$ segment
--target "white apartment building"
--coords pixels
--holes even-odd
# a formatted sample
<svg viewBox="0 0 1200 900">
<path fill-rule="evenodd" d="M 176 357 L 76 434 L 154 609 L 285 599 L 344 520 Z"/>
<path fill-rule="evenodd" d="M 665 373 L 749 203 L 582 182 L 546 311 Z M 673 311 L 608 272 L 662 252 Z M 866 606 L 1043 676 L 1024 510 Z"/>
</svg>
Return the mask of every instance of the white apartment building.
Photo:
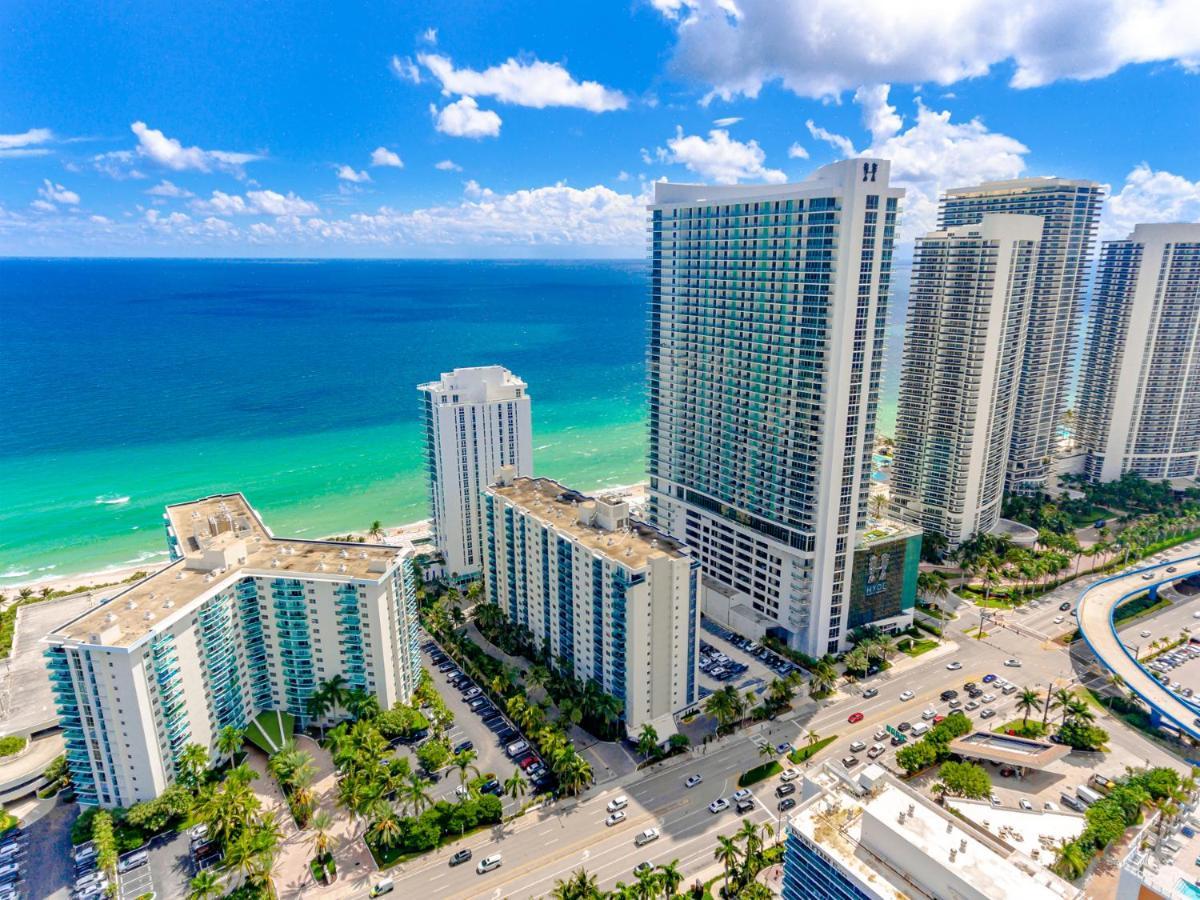
<svg viewBox="0 0 1200 900">
<path fill-rule="evenodd" d="M 858 534 L 865 529 L 895 230 L 902 189 L 889 186 L 889 161 L 856 158 L 824 166 L 799 184 L 707 186 L 657 183 L 650 208 L 651 292 L 648 358 L 650 518 L 658 527 L 685 540 L 701 561 L 704 574 L 742 594 L 747 605 L 776 622 L 771 631 L 794 648 L 818 656 L 847 647 L 851 562 Z"/>
<path fill-rule="evenodd" d="M 1026 841 L 1024 845 L 1001 839 L 936 804 L 873 763 L 852 774 L 827 763 L 813 773 L 805 775 L 800 788 L 800 802 L 787 821 L 781 895 L 784 900 L 993 900 L 1021 897 L 1025 900 L 1078 900 L 1084 893 L 1048 870 L 1053 854 Z"/>
<path fill-rule="evenodd" d="M 420 385 L 432 516 L 437 549 L 444 561 L 445 574 L 458 581 L 478 576 L 486 556 L 481 495 L 501 466 L 514 466 L 518 475 L 528 476 L 533 474 L 532 451 L 531 401 L 526 383 L 502 366 L 459 368 L 441 375 L 441 380 Z"/>
<path fill-rule="evenodd" d="M 1021 365 L 1032 298 L 1038 245 L 1044 221 L 1041 216 L 986 214 L 980 223 L 932 232 L 917 240 L 907 316 L 896 431 L 896 451 L 889 481 L 891 516 L 945 536 L 952 549 L 979 531 L 990 531 L 999 522 Z"/>
<path fill-rule="evenodd" d="M 557 662 L 581 680 L 592 680 L 623 703 L 626 728 L 635 737 L 643 723 L 664 720 L 658 731 L 664 739 L 672 727 L 665 719 L 698 701 L 696 678 L 699 641 L 698 565 L 683 544 L 630 516 L 625 501 L 586 497 L 550 479 L 517 477 L 511 467 L 503 468 L 485 495 L 488 541 L 487 596 L 505 612 L 510 621 L 525 626 Z"/>
<path fill-rule="evenodd" d="M 1077 344 L 1086 280 L 1102 203 L 1102 187 L 1094 182 L 1050 177 L 1037 177 L 993 182 L 949 190 L 940 201 L 938 227 L 943 229 L 978 223 L 987 212 L 1042 216 L 1045 220 L 1039 245 L 1034 287 L 1017 394 L 1008 464 L 1007 491 L 1034 492 L 1044 489 L 1059 442 Z"/>
<path fill-rule="evenodd" d="M 124 807 L 156 797 L 174 780 L 177 756 L 189 742 L 211 749 L 224 726 L 243 727 L 264 710 L 281 710 L 305 719 L 305 702 L 321 682 L 336 675 L 376 696 L 382 708 L 410 699 L 420 674 L 417 609 L 410 548 L 275 538 L 243 496 L 235 492 L 168 507 L 164 516 L 173 563 L 47 635 L 47 658 L 72 778 L 81 804 Z"/>
<path fill-rule="evenodd" d="M 1079 443 L 1087 451 L 1086 473 L 1093 481 L 1108 482 L 1131 470 L 1151 479 L 1196 478 L 1200 473 L 1200 224 L 1139 224 L 1127 239 L 1103 243 L 1082 370 L 1079 409 Z"/>
</svg>

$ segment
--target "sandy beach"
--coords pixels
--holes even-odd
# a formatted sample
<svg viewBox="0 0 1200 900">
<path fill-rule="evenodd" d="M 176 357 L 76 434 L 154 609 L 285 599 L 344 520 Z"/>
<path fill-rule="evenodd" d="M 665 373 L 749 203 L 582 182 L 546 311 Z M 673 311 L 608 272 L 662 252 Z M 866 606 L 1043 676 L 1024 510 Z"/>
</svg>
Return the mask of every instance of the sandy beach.
<svg viewBox="0 0 1200 900">
<path fill-rule="evenodd" d="M 56 592 L 73 592 L 83 588 L 98 589 L 121 587 L 123 582 L 139 572 L 151 574 L 165 567 L 169 561 L 164 558 L 151 562 L 104 569 L 99 571 L 78 574 L 46 577 L 6 586 L 1 593 L 8 597 L 15 597 L 20 588 L 27 587 L 39 592 L 46 588 Z M 381 543 L 419 543 L 432 537 L 432 520 L 425 519 L 405 524 L 385 526 Z M 644 506 L 649 484 L 640 484 L 617 486 L 591 492 L 596 495 L 621 498 L 628 502 L 637 516 Z M 363 537 L 373 542 L 367 531 L 353 531 L 325 537 Z"/>
</svg>

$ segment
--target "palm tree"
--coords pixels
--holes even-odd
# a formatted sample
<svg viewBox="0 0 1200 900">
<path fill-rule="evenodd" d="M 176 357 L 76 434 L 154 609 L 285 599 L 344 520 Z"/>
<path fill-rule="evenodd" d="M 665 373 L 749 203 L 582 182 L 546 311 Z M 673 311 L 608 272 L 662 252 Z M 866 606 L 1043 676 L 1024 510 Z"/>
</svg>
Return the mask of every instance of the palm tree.
<svg viewBox="0 0 1200 900">
<path fill-rule="evenodd" d="M 683 880 L 683 873 L 678 869 L 679 859 L 674 859 L 668 863 L 659 865 L 657 870 L 660 883 L 665 897 L 669 898 L 674 896 Z"/>
<path fill-rule="evenodd" d="M 759 746 L 759 756 L 767 760 L 775 760 L 775 753 L 774 749 L 768 741 Z"/>
<path fill-rule="evenodd" d="M 528 785 L 519 769 L 514 769 L 513 773 L 503 784 L 504 793 L 514 800 L 517 800 L 526 793 Z"/>
<path fill-rule="evenodd" d="M 232 762 L 234 756 L 243 744 L 244 732 L 231 724 L 221 729 L 218 735 L 216 743 L 219 752 L 225 760 Z"/>
<path fill-rule="evenodd" d="M 557 880 L 549 896 L 557 900 L 599 900 L 604 895 L 598 890 L 596 877 L 587 873 L 585 869 L 579 868 L 565 881 Z"/>
<path fill-rule="evenodd" d="M 753 881 L 743 887 L 738 895 L 740 900 L 773 900 L 774 896 L 770 888 L 760 882 Z"/>
<path fill-rule="evenodd" d="M 1063 840 L 1059 846 L 1056 858 L 1052 868 L 1055 873 L 1068 880 L 1073 881 L 1085 874 L 1089 861 L 1087 856 L 1076 841 Z"/>
<path fill-rule="evenodd" d="M 814 697 L 822 697 L 826 695 L 836 686 L 838 678 L 838 671 L 829 658 L 822 658 L 812 668 L 810 674 L 810 695 Z"/>
<path fill-rule="evenodd" d="M 821 739 L 820 735 L 814 730 L 810 730 L 806 737 L 807 746 L 811 747 L 817 744 Z"/>
<path fill-rule="evenodd" d="M 328 701 L 330 705 L 329 712 L 335 712 L 343 706 L 349 689 L 349 684 L 342 674 L 335 674 L 318 686 L 317 692 L 323 695 Z"/>
<path fill-rule="evenodd" d="M 1023 725 L 1027 725 L 1030 712 L 1041 709 L 1042 703 L 1041 695 L 1035 690 L 1028 688 L 1024 688 L 1018 696 L 1015 704 L 1017 710 L 1023 712 Z"/>
<path fill-rule="evenodd" d="M 714 859 L 723 865 L 724 869 L 725 880 L 727 887 L 731 885 L 732 873 L 740 861 L 741 853 L 736 841 L 729 837 L 720 834 L 717 838 L 718 844 L 714 851 Z"/>
<path fill-rule="evenodd" d="M 310 720 L 315 723 L 320 723 L 322 740 L 325 735 L 325 717 L 331 710 L 333 704 L 328 696 L 323 691 L 317 690 L 305 700 L 305 711 Z"/>
<path fill-rule="evenodd" d="M 454 756 L 451 761 L 451 765 L 458 769 L 460 781 L 460 785 L 465 784 L 466 779 L 469 772 L 473 772 L 477 778 L 480 774 L 479 770 L 474 764 L 474 760 L 478 757 L 478 753 L 473 750 L 463 750 Z"/>
<path fill-rule="evenodd" d="M 198 788 L 209 763 L 209 755 L 207 749 L 199 744 L 189 743 L 184 747 L 176 761 L 176 773 L 180 782 L 193 790 Z"/>
<path fill-rule="evenodd" d="M 368 838 L 385 848 L 392 848 L 399 840 L 403 831 L 399 818 L 393 811 L 389 810 L 373 822 L 367 831 Z"/>
<path fill-rule="evenodd" d="M 657 873 L 654 869 L 645 869 L 637 873 L 637 881 L 633 888 L 634 892 L 633 896 L 639 900 L 651 900 L 657 895 L 659 888 L 659 879 Z"/>
<path fill-rule="evenodd" d="M 332 830 L 334 823 L 333 817 L 329 811 L 323 808 L 317 810 L 313 815 L 310 821 L 310 827 L 313 832 L 313 847 L 316 857 L 322 857 L 332 849 Z"/>
<path fill-rule="evenodd" d="M 1042 709 L 1043 712 L 1042 723 L 1044 730 L 1048 725 L 1048 716 L 1051 711 L 1059 708 L 1060 704 L 1058 697 L 1056 693 L 1051 693 L 1048 689 L 1048 693 L 1043 702 Z"/>
<path fill-rule="evenodd" d="M 1065 725 L 1068 720 L 1090 724 L 1095 721 L 1095 715 L 1088 703 L 1081 698 L 1075 697 L 1071 697 L 1064 706 L 1064 713 L 1063 724 Z"/>
<path fill-rule="evenodd" d="M 415 773 L 411 773 L 406 784 L 404 784 L 399 793 L 414 816 L 419 814 L 422 810 L 431 806 L 433 802 L 427 791 L 430 783 Z"/>
<path fill-rule="evenodd" d="M 715 719 L 719 730 L 723 728 L 733 719 L 735 714 L 731 705 L 729 697 L 723 690 L 712 693 L 705 702 L 704 712 Z"/>
<path fill-rule="evenodd" d="M 383 538 L 384 530 L 381 521 L 374 520 L 369 530 L 369 536 L 379 541 Z"/>
<path fill-rule="evenodd" d="M 561 785 L 568 794 L 577 794 L 581 789 L 592 781 L 594 776 L 590 764 L 587 760 L 579 756 L 572 751 L 566 757 L 557 774 Z"/>
<path fill-rule="evenodd" d="M 1053 691 L 1052 696 L 1055 708 L 1062 710 L 1062 725 L 1066 723 L 1069 713 L 1069 708 L 1072 703 L 1078 700 L 1070 689 L 1062 687 Z"/>
<path fill-rule="evenodd" d="M 225 894 L 223 883 L 216 873 L 209 869 L 200 872 L 189 881 L 189 900 L 216 900 Z"/>
<path fill-rule="evenodd" d="M 646 757 L 651 756 L 658 748 L 659 741 L 657 731 L 650 722 L 644 724 L 639 736 L 637 747 L 639 753 Z"/>
<path fill-rule="evenodd" d="M 768 689 L 768 697 L 772 705 L 777 709 L 781 709 L 789 704 L 793 698 L 795 692 L 793 687 L 788 681 L 778 678 L 774 678 L 771 682 Z"/>
<path fill-rule="evenodd" d="M 606 726 L 610 730 L 621 717 L 623 713 L 623 704 L 618 698 L 606 692 L 598 692 L 595 696 L 589 699 L 589 707 L 592 711 Z"/>
</svg>

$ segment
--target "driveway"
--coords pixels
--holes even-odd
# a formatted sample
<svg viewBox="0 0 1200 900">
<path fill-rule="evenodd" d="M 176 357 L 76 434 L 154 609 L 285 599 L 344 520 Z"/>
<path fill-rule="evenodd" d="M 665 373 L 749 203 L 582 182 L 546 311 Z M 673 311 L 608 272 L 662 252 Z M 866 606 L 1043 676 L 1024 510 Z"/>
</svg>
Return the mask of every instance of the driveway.
<svg viewBox="0 0 1200 900">
<path fill-rule="evenodd" d="M 29 842 L 23 867 L 29 897 L 53 900 L 67 900 L 74 883 L 74 867 L 70 854 L 70 828 L 79 812 L 78 805 L 59 802 L 46 815 L 29 826 L 26 830 Z"/>
<path fill-rule="evenodd" d="M 167 838 L 154 841 L 149 848 L 149 864 L 137 871 L 148 871 L 153 881 L 153 889 L 156 893 L 158 900 L 182 900 L 188 896 L 188 884 L 192 875 L 189 853 L 190 839 L 185 831 L 176 833 Z M 138 897 L 136 893 L 130 896 Z"/>
</svg>

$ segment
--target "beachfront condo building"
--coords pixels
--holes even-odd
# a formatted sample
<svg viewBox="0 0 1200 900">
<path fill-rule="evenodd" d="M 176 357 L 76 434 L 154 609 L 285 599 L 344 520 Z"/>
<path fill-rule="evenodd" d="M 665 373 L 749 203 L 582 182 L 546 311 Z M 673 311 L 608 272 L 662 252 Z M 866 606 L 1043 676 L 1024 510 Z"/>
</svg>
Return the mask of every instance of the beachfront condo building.
<svg viewBox="0 0 1200 900">
<path fill-rule="evenodd" d="M 944 229 L 979 223 L 988 212 L 1043 216 L 1044 222 L 1039 248 L 1020 376 L 1015 387 L 1017 392 L 1005 489 L 1022 494 L 1044 491 L 1054 455 L 1058 452 L 1078 339 L 1086 280 L 1102 203 L 1102 187 L 1094 182 L 1044 177 L 991 182 L 949 190 L 941 199 L 937 227 Z"/>
<path fill-rule="evenodd" d="M 1103 243 L 1082 367 L 1079 407 L 1079 442 L 1086 451 L 1085 473 L 1092 481 L 1108 482 L 1132 471 L 1150 479 L 1195 479 L 1200 473 L 1200 224 L 1139 224 L 1126 239 Z"/>
<path fill-rule="evenodd" d="M 891 516 L 945 536 L 952 549 L 978 532 L 991 530 L 999 523 L 1014 415 L 1016 394 L 1031 304 L 1038 245 L 1044 221 L 1041 216 L 986 214 L 980 223 L 932 232 L 917 240 L 907 315 L 896 429 L 896 449 L 889 483 Z"/>
<path fill-rule="evenodd" d="M 795 184 L 716 186 L 657 183 L 649 215 L 651 274 L 648 358 L 650 521 L 684 541 L 700 559 L 705 578 L 737 595 L 730 599 L 769 621 L 766 631 L 814 657 L 846 648 L 853 603 L 850 573 L 858 536 L 865 530 L 896 223 L 903 190 L 889 185 L 889 161 L 859 158 L 824 166 Z M 893 617 L 904 618 L 898 597 Z"/>
<path fill-rule="evenodd" d="M 526 383 L 502 366 L 459 368 L 441 375 L 441 380 L 420 385 L 430 499 L 435 539 L 445 575 L 458 582 L 478 578 L 487 553 L 481 495 L 501 466 L 514 466 L 519 476 L 533 475 L 532 450 L 531 402 Z"/>
<path fill-rule="evenodd" d="M 244 727 L 264 711 L 282 711 L 306 720 L 306 701 L 322 682 L 340 674 L 349 685 L 372 693 L 383 707 L 410 700 L 420 674 L 417 607 L 410 548 L 276 538 L 241 494 L 233 493 L 168 507 L 164 517 L 172 563 L 49 634 L 46 654 L 73 784 L 81 804 L 124 807 L 156 797 L 173 781 L 180 752 L 191 742 L 212 750 L 224 726 Z"/>
<path fill-rule="evenodd" d="M 486 577 L 488 599 L 503 610 L 509 621 L 525 627 L 561 668 L 583 681 L 590 680 L 622 702 L 626 729 L 635 740 L 643 723 L 653 722 L 661 740 L 675 731 L 672 716 L 698 701 L 696 678 L 699 640 L 699 564 L 679 541 L 632 517 L 624 500 L 588 497 L 547 478 L 518 477 L 512 467 L 504 467 L 484 495 L 488 547 Z"/>
</svg>

